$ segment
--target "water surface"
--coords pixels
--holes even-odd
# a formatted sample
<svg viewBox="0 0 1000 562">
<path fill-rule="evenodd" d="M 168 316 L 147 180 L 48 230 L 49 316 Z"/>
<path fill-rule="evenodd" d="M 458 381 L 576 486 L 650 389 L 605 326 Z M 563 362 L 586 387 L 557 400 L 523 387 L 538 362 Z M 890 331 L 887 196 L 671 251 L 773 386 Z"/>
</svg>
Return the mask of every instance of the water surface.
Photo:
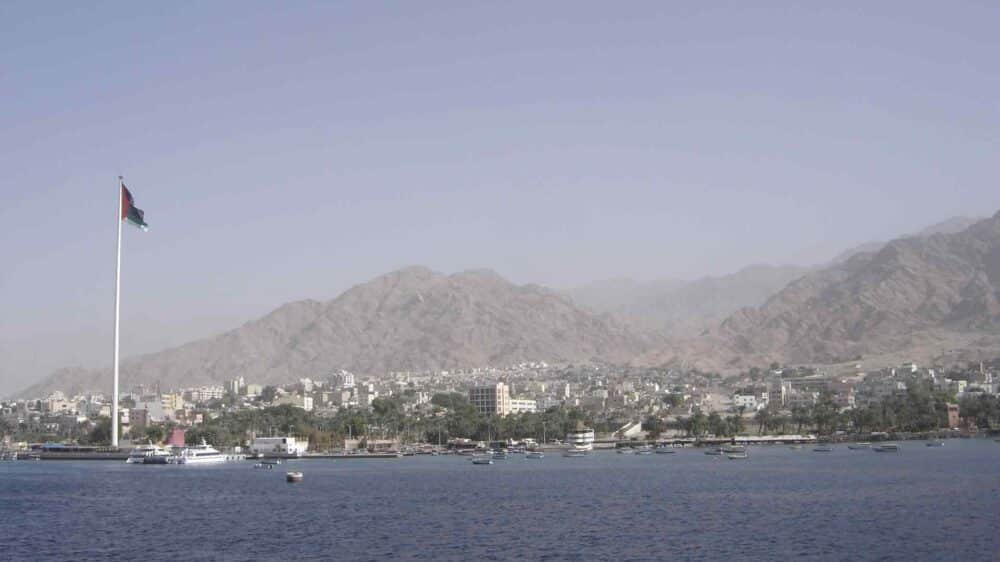
<svg viewBox="0 0 1000 562">
<path fill-rule="evenodd" d="M 827 454 L 776 446 L 751 448 L 751 458 L 742 462 L 707 456 L 699 449 L 678 450 L 677 454 L 638 456 L 598 452 L 587 458 L 564 458 L 553 453 L 538 461 L 514 455 L 491 466 L 475 466 L 463 457 L 415 457 L 396 460 L 296 461 L 272 471 L 254 470 L 249 463 L 214 466 L 139 466 L 102 462 L 21 462 L 0 464 L 0 558 L 19 560 L 159 559 L 170 560 L 280 559 L 285 560 L 481 559 L 608 560 L 699 559 L 937 560 L 942 559 L 988 560 L 1000 557 L 1000 444 L 987 440 L 951 440 L 942 448 L 927 448 L 920 442 L 906 442 L 898 455 L 849 450 L 842 446 Z M 302 470 L 306 481 L 292 486 L 284 482 L 285 469 Z"/>
</svg>

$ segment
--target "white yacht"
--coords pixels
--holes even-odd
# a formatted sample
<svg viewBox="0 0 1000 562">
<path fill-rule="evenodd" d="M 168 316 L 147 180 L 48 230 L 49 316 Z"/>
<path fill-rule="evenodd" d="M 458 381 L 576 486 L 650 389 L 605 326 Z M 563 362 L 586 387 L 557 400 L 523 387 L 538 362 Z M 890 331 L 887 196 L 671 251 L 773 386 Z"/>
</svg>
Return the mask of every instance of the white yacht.
<svg viewBox="0 0 1000 562">
<path fill-rule="evenodd" d="M 227 461 L 226 456 L 216 449 L 206 443 L 203 439 L 201 444 L 192 447 L 188 447 L 183 450 L 177 460 L 178 464 L 210 464 L 223 463 Z"/>
<path fill-rule="evenodd" d="M 150 443 L 136 447 L 131 450 L 126 460 L 126 464 L 146 464 L 146 459 L 155 455 L 158 456 L 165 456 L 169 454 L 162 448 L 151 443 Z"/>
<path fill-rule="evenodd" d="M 566 442 L 569 446 L 569 451 L 574 452 L 588 452 L 592 450 L 593 446 L 595 433 L 593 429 L 579 426 L 575 430 L 571 430 L 566 437 Z"/>
</svg>

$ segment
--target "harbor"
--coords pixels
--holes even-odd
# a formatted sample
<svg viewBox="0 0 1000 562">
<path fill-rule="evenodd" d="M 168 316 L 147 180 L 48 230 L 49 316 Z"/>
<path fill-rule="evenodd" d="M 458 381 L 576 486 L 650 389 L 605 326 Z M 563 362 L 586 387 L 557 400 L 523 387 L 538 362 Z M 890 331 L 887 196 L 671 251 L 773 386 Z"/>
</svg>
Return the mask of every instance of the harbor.
<svg viewBox="0 0 1000 562">
<path fill-rule="evenodd" d="M 4 554 L 7 559 L 65 559 L 65 545 L 45 540 L 40 524 L 77 539 L 80 548 L 100 548 L 109 559 L 133 556 L 149 536 L 126 534 L 112 544 L 99 543 L 101 534 L 122 519 L 137 527 L 166 526 L 186 540 L 160 544 L 151 559 L 188 559 L 191 543 L 208 545 L 205 558 L 246 559 L 308 557 L 302 546 L 331 559 L 373 559 L 412 552 L 412 538 L 393 530 L 432 527 L 438 531 L 421 536 L 421 559 L 488 559 L 490 554 L 534 560 L 548 553 L 557 560 L 567 547 L 542 546 L 518 536 L 594 536 L 586 554 L 592 559 L 684 559 L 686 550 L 698 549 L 716 559 L 795 559 L 804 542 L 817 551 L 840 553 L 842 536 L 849 536 L 874 559 L 897 559 L 901 552 L 919 552 L 928 559 L 990 560 L 995 549 L 992 532 L 1000 506 L 997 496 L 986 493 L 1000 477 L 1000 445 L 989 439 L 947 439 L 943 448 L 925 447 L 922 441 L 900 441 L 901 450 L 893 455 L 838 446 L 825 455 L 776 445 L 748 445 L 749 459 L 737 460 L 702 454 L 709 447 L 678 447 L 673 455 L 628 455 L 601 448 L 577 458 L 547 453 L 539 460 L 517 452 L 478 466 L 466 455 L 413 455 L 390 462 L 375 460 L 348 462 L 328 459 L 283 461 L 270 470 L 253 470 L 251 461 L 190 468 L 129 466 L 122 462 L 0 463 L 0 523 L 10 540 Z M 275 514 L 287 512 L 298 516 L 296 537 L 279 534 L 269 541 L 236 541 L 219 547 L 219 537 L 236 526 L 251 536 L 275 527 Z M 356 530 L 371 527 L 385 530 L 376 543 L 358 540 Z M 117 496 L 135 501 L 111 501 L 101 492 L 113 484 Z M 671 541 L 642 540 L 670 531 Z M 476 530 L 476 541 L 464 540 L 471 524 Z M 40 512 L 38 506 L 54 502 L 61 507 Z M 302 473 L 301 481 L 288 482 L 288 472 Z M 771 540 L 754 540 L 765 526 Z M 145 498 L 155 498 L 157 509 L 149 509 Z M 918 513 L 935 513 L 934 518 L 908 516 Z M 474 493 L 478 501 L 467 501 L 461 496 Z"/>
</svg>

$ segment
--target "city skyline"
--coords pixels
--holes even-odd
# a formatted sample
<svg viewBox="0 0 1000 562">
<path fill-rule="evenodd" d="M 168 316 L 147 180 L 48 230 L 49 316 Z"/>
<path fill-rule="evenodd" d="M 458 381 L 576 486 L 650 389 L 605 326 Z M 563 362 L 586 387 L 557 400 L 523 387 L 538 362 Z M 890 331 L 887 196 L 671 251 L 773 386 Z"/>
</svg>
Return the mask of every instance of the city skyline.
<svg viewBox="0 0 1000 562">
<path fill-rule="evenodd" d="M 246 13 L 224 2 L 186 13 L 162 7 L 61 6 L 60 13 L 41 14 L 27 3 L 0 7 L 10 118 L 3 134 L 0 183 L 9 199 L 0 211 L 0 249 L 9 265 L 0 276 L 0 393 L 12 392 L 61 366 L 110 364 L 113 229 L 109 217 L 116 176 L 122 174 L 154 229 L 142 238 L 126 234 L 123 259 L 123 357 L 165 348 L 236 326 L 285 302 L 307 298 L 328 299 L 354 284 L 412 263 L 448 272 L 489 266 L 515 282 L 565 287 L 613 277 L 688 278 L 729 273 L 751 263 L 816 264 L 857 243 L 888 239 L 954 215 L 983 216 L 1000 209 L 992 162 L 998 80 L 988 71 L 997 55 L 993 5 L 951 10 L 930 3 L 851 8 L 668 7 L 649 2 L 624 11 L 597 4 L 531 6 L 531 15 L 482 6 L 385 8 L 351 5 Z"/>
</svg>

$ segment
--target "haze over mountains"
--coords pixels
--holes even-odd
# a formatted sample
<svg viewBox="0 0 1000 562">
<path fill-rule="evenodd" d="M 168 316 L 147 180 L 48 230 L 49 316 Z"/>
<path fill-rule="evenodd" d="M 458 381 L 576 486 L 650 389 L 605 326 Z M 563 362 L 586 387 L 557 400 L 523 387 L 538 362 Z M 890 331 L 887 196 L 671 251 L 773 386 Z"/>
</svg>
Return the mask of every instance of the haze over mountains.
<svg viewBox="0 0 1000 562">
<path fill-rule="evenodd" d="M 266 316 L 217 337 L 122 361 L 122 379 L 125 385 L 160 383 L 165 388 L 201 385 L 239 376 L 264 384 L 294 381 L 304 377 L 321 378 L 340 368 L 366 374 L 380 375 L 393 370 L 442 369 L 491 365 L 508 365 L 530 360 L 566 362 L 599 360 L 626 362 L 652 347 L 656 337 L 633 329 L 609 317 L 586 312 L 555 292 L 537 285 L 513 285 L 492 271 L 480 270 L 444 275 L 422 267 L 411 267 L 387 274 L 352 288 L 327 303 L 309 300 L 286 304 Z M 43 395 L 54 388 L 69 391 L 106 388 L 110 370 L 64 369 L 23 393 L 30 396 Z"/>
<path fill-rule="evenodd" d="M 745 307 L 759 306 L 793 281 L 810 272 L 843 262 L 856 254 L 876 251 L 885 246 L 886 242 L 869 242 L 844 251 L 825 265 L 793 265 L 775 266 L 763 264 L 748 266 L 730 275 L 704 278 L 691 281 L 673 279 L 646 281 L 619 279 L 596 282 L 564 291 L 576 302 L 592 310 L 613 314 L 628 319 L 642 327 L 661 331 L 673 337 L 689 337 L 716 327 L 731 314 Z M 954 217 L 922 229 L 910 236 L 919 238 L 941 233 L 956 233 L 983 219 L 968 217 Z"/>
<path fill-rule="evenodd" d="M 340 368 L 375 377 L 390 371 L 508 365 L 527 360 L 558 362 L 602 361 L 703 366 L 719 370 L 773 361 L 796 363 L 828 363 L 895 355 L 908 358 L 948 356 L 959 360 L 1000 351 L 1000 213 L 969 226 L 970 219 L 952 219 L 911 236 L 853 252 L 822 267 L 752 266 L 728 276 L 690 281 L 637 282 L 628 280 L 593 284 L 561 293 L 535 285 L 514 285 L 488 269 L 446 275 L 421 267 L 405 268 L 355 286 L 329 302 L 307 300 L 286 304 L 267 315 L 221 335 L 122 362 L 124 386 L 159 382 L 164 389 L 195 386 L 241 376 L 258 383 L 283 383 L 303 377 L 321 378 Z M 21 394 L 36 397 L 57 389 L 69 392 L 107 389 L 110 370 L 62 369 Z"/>
<path fill-rule="evenodd" d="M 565 291 L 576 302 L 598 312 L 610 313 L 629 320 L 647 329 L 658 330 L 675 337 L 691 336 L 716 326 L 731 313 L 744 307 L 759 305 L 793 280 L 805 274 L 811 268 L 800 266 L 772 266 L 763 264 L 748 266 L 733 274 L 719 277 L 708 277 L 693 281 L 670 280 L 640 281 L 626 279 L 597 282 Z"/>
<path fill-rule="evenodd" d="M 737 352 L 796 362 L 835 363 L 869 355 L 907 351 L 927 356 L 951 351 L 968 353 L 995 348 L 1000 327 L 1000 213 L 953 234 L 937 233 L 894 240 L 875 252 L 863 252 L 794 281 L 760 307 L 743 309 L 727 319 L 715 334 L 735 346 Z"/>
</svg>

